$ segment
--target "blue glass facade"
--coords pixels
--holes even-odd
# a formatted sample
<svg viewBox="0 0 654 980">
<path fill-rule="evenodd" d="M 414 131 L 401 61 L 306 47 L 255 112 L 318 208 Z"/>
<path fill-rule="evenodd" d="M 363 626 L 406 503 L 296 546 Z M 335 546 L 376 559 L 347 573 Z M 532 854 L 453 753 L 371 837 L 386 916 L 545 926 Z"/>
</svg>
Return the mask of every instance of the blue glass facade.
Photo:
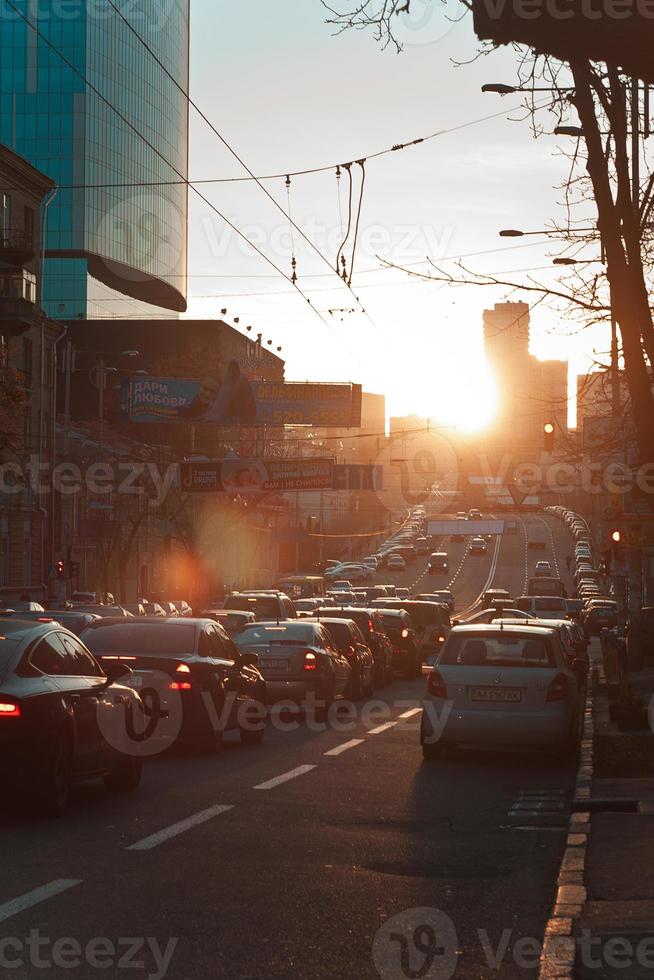
<svg viewBox="0 0 654 980">
<path fill-rule="evenodd" d="M 146 304 L 177 312 L 185 309 L 187 258 L 187 189 L 177 174 L 187 175 L 188 145 L 188 103 L 140 41 L 104 0 L 69 0 L 65 3 L 11 0 L 15 7 L 44 35 L 43 39 L 14 11 L 0 0 L 0 140 L 51 177 L 59 187 L 44 216 L 46 257 L 42 302 L 50 316 L 66 318 L 107 314 L 107 308 L 94 309 L 94 295 L 124 304 L 115 313 L 125 315 L 125 297 L 133 298 L 135 310 Z M 188 84 L 189 0 L 116 0 L 116 6 L 185 90 Z M 75 66 L 82 78 L 62 60 L 59 53 Z"/>
</svg>

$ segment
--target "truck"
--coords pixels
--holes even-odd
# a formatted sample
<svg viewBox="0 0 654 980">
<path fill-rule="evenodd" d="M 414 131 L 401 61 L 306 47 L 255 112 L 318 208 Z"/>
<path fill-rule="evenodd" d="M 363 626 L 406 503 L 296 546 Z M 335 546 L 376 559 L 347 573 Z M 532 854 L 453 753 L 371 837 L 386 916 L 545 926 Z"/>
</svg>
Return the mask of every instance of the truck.
<svg viewBox="0 0 654 980">
<path fill-rule="evenodd" d="M 527 541 L 529 549 L 545 549 L 547 545 L 547 539 L 548 535 L 547 528 L 543 525 L 530 525 L 527 530 Z"/>
</svg>

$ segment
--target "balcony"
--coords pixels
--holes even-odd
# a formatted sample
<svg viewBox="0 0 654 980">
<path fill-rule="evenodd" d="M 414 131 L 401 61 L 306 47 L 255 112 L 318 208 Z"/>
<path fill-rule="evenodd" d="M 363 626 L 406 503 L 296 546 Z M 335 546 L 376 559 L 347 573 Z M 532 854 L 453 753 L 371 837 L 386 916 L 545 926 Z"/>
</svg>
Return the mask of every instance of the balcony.
<svg viewBox="0 0 654 980">
<path fill-rule="evenodd" d="M 33 325 L 36 312 L 36 277 L 23 269 L 14 273 L 0 273 L 0 334 L 7 336 L 16 336 L 26 331 Z"/>
<path fill-rule="evenodd" d="M 19 229 L 9 229 L 0 232 L 0 263 L 15 266 L 22 266 L 31 261 L 35 258 L 35 244 L 32 236 Z"/>
</svg>

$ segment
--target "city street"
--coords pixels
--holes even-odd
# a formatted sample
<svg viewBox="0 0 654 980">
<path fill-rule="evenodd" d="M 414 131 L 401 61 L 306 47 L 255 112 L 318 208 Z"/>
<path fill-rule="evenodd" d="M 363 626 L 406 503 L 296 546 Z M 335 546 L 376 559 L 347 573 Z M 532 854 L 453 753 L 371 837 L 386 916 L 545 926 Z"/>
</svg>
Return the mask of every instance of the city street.
<svg viewBox="0 0 654 980">
<path fill-rule="evenodd" d="M 11 844 L 4 855 L 0 897 L 1 934 L 23 944 L 38 929 L 41 959 L 50 961 L 54 942 L 69 938 L 87 949 L 90 942 L 101 937 L 105 976 L 123 976 L 118 958 L 128 955 L 132 936 L 134 976 L 265 978 L 270 977 L 402 977 L 383 965 L 399 948 L 383 925 L 397 915 L 417 928 L 426 922 L 424 909 L 440 910 L 452 920 L 454 932 L 435 956 L 459 955 L 458 977 L 534 977 L 538 955 L 514 962 L 514 943 L 531 938 L 541 942 L 564 846 L 576 767 L 563 767 L 546 755 L 519 751 L 453 751 L 438 762 L 423 762 L 418 741 L 419 708 L 425 681 L 397 681 L 372 701 L 357 706 L 357 720 L 315 732 L 285 716 L 291 731 L 278 731 L 271 723 L 262 747 L 248 748 L 229 735 L 223 752 L 214 758 L 178 753 L 148 761 L 137 796 L 107 798 L 100 786 L 78 788 L 68 817 L 57 823 L 3 815 L 1 833 Z M 502 538 L 493 576 L 494 543 L 485 557 L 464 556 L 466 544 L 449 544 L 458 612 L 471 606 L 485 586 L 506 587 L 519 595 L 527 573 L 525 524 L 545 521 L 553 534 L 546 556 L 563 564 L 571 542 L 560 521 L 527 514 L 516 535 Z M 40 975 L 27 949 L 3 947 L 6 959 L 24 959 L 10 974 L 16 978 Z M 421 574 L 427 559 L 418 559 L 402 577 L 416 590 L 430 585 Z M 47 975 L 69 975 L 54 964 Z M 424 960 L 412 949 L 413 970 Z"/>
</svg>

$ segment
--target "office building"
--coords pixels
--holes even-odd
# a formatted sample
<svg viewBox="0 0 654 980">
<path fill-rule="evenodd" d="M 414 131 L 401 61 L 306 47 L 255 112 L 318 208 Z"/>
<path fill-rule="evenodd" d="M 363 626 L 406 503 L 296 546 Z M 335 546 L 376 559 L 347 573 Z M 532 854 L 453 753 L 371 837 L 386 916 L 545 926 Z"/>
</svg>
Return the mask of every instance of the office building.
<svg viewBox="0 0 654 980">
<path fill-rule="evenodd" d="M 119 6 L 120 16 L 107 4 L 39 4 L 17 0 L 18 13 L 5 11 L 0 21 L 0 140 L 50 177 L 57 186 L 42 209 L 45 250 L 43 304 L 48 315 L 66 320 L 186 310 L 188 101 L 157 63 L 154 54 L 186 92 L 188 88 L 189 0 L 140 0 Z"/>
</svg>

